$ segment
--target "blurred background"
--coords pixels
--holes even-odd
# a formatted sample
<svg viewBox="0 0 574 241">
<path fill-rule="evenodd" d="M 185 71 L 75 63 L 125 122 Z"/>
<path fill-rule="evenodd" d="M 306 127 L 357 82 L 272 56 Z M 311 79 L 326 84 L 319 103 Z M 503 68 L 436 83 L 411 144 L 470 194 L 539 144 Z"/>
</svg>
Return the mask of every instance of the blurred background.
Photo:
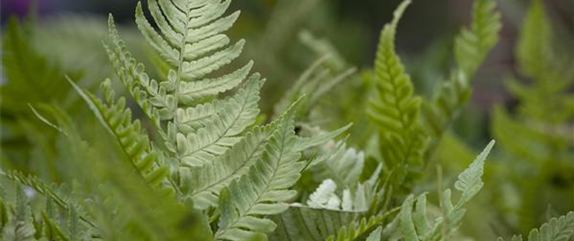
<svg viewBox="0 0 574 241">
<path fill-rule="evenodd" d="M 295 79 L 300 72 L 310 64 L 309 60 L 303 62 L 297 51 L 297 39 L 302 30 L 309 30 L 315 37 L 327 39 L 352 66 L 363 67 L 370 66 L 373 60 L 379 33 L 384 23 L 391 19 L 392 12 L 400 0 L 363 0 L 357 1 L 335 0 L 305 0 L 289 1 L 267 0 L 237 0 L 232 2 L 231 10 L 241 9 L 242 15 L 231 32 L 232 37 L 246 39 L 249 57 L 255 60 L 259 71 L 270 80 L 269 88 L 281 86 Z M 401 21 L 397 38 L 397 47 L 420 92 L 428 92 L 431 86 L 428 82 L 440 78 L 442 73 L 447 73 L 451 54 L 452 38 L 464 24 L 469 23 L 472 0 L 439 0 L 429 1 L 415 0 Z M 1 0 L 1 17 L 3 25 L 10 15 L 25 16 L 33 2 L 37 3 L 39 12 L 38 21 L 45 31 L 63 30 L 62 26 L 69 25 L 72 29 L 75 22 L 82 22 L 82 19 L 91 19 L 91 25 L 102 25 L 100 29 L 94 26 L 93 31 L 105 35 L 105 19 L 109 13 L 113 14 L 116 20 L 127 28 L 135 28 L 133 11 L 138 1 L 131 0 Z M 505 0 L 497 2 L 503 17 L 503 27 L 500 41 L 479 72 L 475 86 L 472 105 L 479 114 L 487 114 L 486 110 L 490 108 L 494 102 L 503 102 L 512 105 L 513 100 L 504 90 L 501 78 L 515 72 L 514 47 L 529 0 Z M 555 29 L 556 37 L 565 48 L 573 52 L 572 41 L 574 34 L 574 0 L 545 0 L 544 5 Z M 257 61 L 263 58 L 268 61 Z M 93 39 L 97 44 L 99 39 Z"/>
</svg>

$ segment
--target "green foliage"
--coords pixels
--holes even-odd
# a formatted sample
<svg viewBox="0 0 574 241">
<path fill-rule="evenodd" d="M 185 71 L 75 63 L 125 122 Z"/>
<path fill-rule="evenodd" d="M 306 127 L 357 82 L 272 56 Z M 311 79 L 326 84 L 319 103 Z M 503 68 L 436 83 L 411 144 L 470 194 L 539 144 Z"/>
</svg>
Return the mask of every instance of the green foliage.
<svg viewBox="0 0 574 241">
<path fill-rule="evenodd" d="M 380 151 L 388 173 L 392 173 L 394 186 L 392 188 L 399 192 L 411 185 L 412 180 L 405 180 L 405 177 L 414 177 L 411 173 L 415 173 L 416 167 L 422 165 L 423 154 L 427 140 L 418 121 L 421 101 L 420 97 L 413 96 L 413 86 L 408 75 L 405 73 L 405 69 L 395 51 L 394 42 L 397 25 L 400 18 L 410 1 L 404 1 L 394 13 L 393 22 L 384 26 L 379 43 L 374 68 L 374 80 L 376 84 L 375 98 L 369 103 L 368 115 L 380 132 L 379 141 Z"/>
<path fill-rule="evenodd" d="M 393 21 L 384 27 L 382 31 L 375 63 L 373 76 L 376 88 L 374 100 L 370 102 L 368 111 L 371 121 L 379 130 L 378 143 L 382 160 L 389 172 L 383 172 L 385 176 L 390 176 L 390 188 L 393 192 L 402 193 L 408 193 L 417 179 L 417 175 L 425 165 L 426 161 L 432 153 L 441 136 L 455 118 L 457 114 L 467 102 L 470 95 L 470 78 L 484 59 L 497 40 L 497 34 L 500 28 L 500 15 L 494 10 L 495 2 L 487 0 L 479 0 L 474 3 L 473 12 L 473 19 L 470 29 L 463 29 L 460 35 L 456 38 L 454 51 L 458 67 L 451 75 L 452 79 L 442 85 L 433 101 L 426 101 L 421 106 L 422 98 L 414 94 L 413 85 L 394 49 L 394 39 L 399 19 L 409 2 L 405 1 L 395 12 Z"/>
<path fill-rule="evenodd" d="M 532 87 L 509 81 L 509 89 L 520 101 L 516 117 L 499 107 L 494 111 L 492 132 L 503 148 L 490 164 L 493 174 L 485 174 L 485 161 L 493 146 L 494 140 L 468 165 L 472 151 L 447 132 L 471 95 L 471 80 L 497 41 L 501 18 L 493 0 L 475 0 L 472 11 L 472 22 L 454 39 L 454 59 L 448 80 L 439 83 L 434 97 L 430 101 L 419 95 L 395 47 L 398 23 L 410 2 L 406 0 L 395 10 L 392 21 L 382 28 L 373 68 L 355 74 L 356 70 L 327 39 L 314 36 L 310 31 L 300 31 L 299 38 L 316 59 L 277 103 L 261 98 L 266 80 L 251 70 L 261 64 L 242 58 L 245 40 L 233 41 L 226 33 L 239 17 L 239 11 L 227 13 L 232 0 L 149 0 L 136 6 L 135 21 L 150 55 L 147 61 L 131 50 L 133 35 L 121 36 L 111 15 L 108 20 L 108 37 L 104 39 L 101 54 L 107 55 L 114 74 L 100 84 L 101 96 L 94 92 L 91 81 L 108 70 L 86 69 L 89 57 L 74 65 L 73 56 L 63 53 L 43 55 L 47 50 L 36 51 L 28 37 L 31 31 L 11 21 L 3 45 L 7 81 L 0 88 L 8 102 L 1 102 L 3 120 L 10 120 L 10 130 L 29 140 L 41 137 L 43 153 L 35 154 L 57 162 L 45 176 L 29 175 L 37 171 L 14 167 L 12 156 L 6 155 L 0 170 L 0 240 L 136 240 L 153 241 L 198 240 L 319 240 L 341 241 L 364 240 L 462 240 L 467 235 L 463 226 L 472 211 L 481 210 L 484 199 L 498 200 L 496 184 L 522 191 L 521 217 L 528 217 L 516 225 L 493 223 L 493 228 L 510 227 L 501 233 L 530 230 L 541 218 L 537 196 L 555 178 L 572 169 L 567 156 L 572 153 L 569 137 L 560 133 L 574 115 L 568 90 L 574 74 L 557 63 L 561 58 L 550 50 L 552 34 L 541 3 L 536 0 L 529 12 L 517 51 L 517 58 L 524 76 L 533 79 Z M 295 24 L 282 19 L 293 9 L 307 10 L 319 1 L 283 3 L 262 38 L 269 47 L 263 57 L 275 62 Z M 438 156 L 463 156 L 457 167 L 463 170 L 453 184 L 457 192 L 443 188 L 442 169 L 438 167 L 438 182 L 426 183 L 420 180 L 433 180 L 434 154 L 444 136 L 443 145 L 457 148 L 451 151 L 438 150 Z M 530 231 L 529 240 L 568 240 L 574 232 L 574 213 L 570 213 Z M 356 119 L 360 130 L 341 140 L 337 139 L 352 125 L 324 131 Z M 506 158 L 527 160 L 519 171 L 510 171 Z M 260 108 L 260 101 L 276 108 L 269 119 Z M 563 201 L 542 200 L 564 213 Z M 483 186 L 496 190 L 485 197 L 476 197 Z M 48 58 L 58 59 L 69 71 L 47 63 Z M 446 181 L 454 177 L 451 169 L 446 169 Z M 78 35 L 93 36 L 83 30 L 77 30 Z M 86 74 L 82 82 L 74 71 Z M 90 110 L 94 115 L 83 115 L 81 110 Z M 297 22 L 303 13 L 293 12 Z M 75 104 L 82 99 L 88 107 Z M 502 191 L 502 198 L 511 193 Z"/>
<path fill-rule="evenodd" d="M 466 211 L 464 207 L 480 190 L 484 184 L 481 179 L 484 171 L 484 163 L 488 155 L 494 144 L 493 140 L 477 158 L 473 161 L 469 167 L 460 174 L 454 186 L 462 194 L 454 206 L 451 200 L 451 189 L 446 189 L 441 196 L 441 217 L 437 218 L 432 225 L 428 222 L 426 209 L 427 203 L 425 193 L 416 198 L 416 202 L 414 214 L 412 208 L 415 200 L 412 196 L 406 199 L 401 208 L 401 212 L 399 216 L 402 235 L 405 239 L 414 241 L 421 240 L 438 240 L 449 239 L 453 232 L 459 226 Z"/>
<path fill-rule="evenodd" d="M 572 210 L 574 201 L 572 188 L 574 168 L 572 161 L 572 152 L 573 148 L 571 122 L 574 117 L 571 88 L 574 82 L 574 77 L 571 70 L 572 60 L 555 50 L 552 28 L 541 1 L 533 1 L 526 14 L 516 51 L 519 73 L 530 80 L 529 85 L 512 78 L 506 82 L 508 89 L 516 98 L 518 102 L 514 115 L 500 106 L 496 107 L 491 120 L 491 133 L 499 141 L 505 156 L 500 175 L 508 177 L 505 181 L 518 196 L 518 203 L 513 207 L 499 207 L 510 210 L 503 215 L 509 225 L 525 235 L 532 227 L 539 225 L 547 219 L 549 210 L 542 203 L 548 204 L 551 210 L 558 213 L 564 213 Z M 510 198 L 511 193 L 500 191 L 503 198 Z M 543 194 L 533 190 L 545 190 Z M 506 170 L 517 170 L 512 173 Z M 518 222 L 512 219 L 518 217 Z"/>
<path fill-rule="evenodd" d="M 424 122 L 429 135 L 439 138 L 444 133 L 467 103 L 471 95 L 471 80 L 480 65 L 486 57 L 488 53 L 494 46 L 498 39 L 498 33 L 501 27 L 500 19 L 500 15 L 495 9 L 496 5 L 494 1 L 485 0 L 475 1 L 473 8 L 471 28 L 464 28 L 455 39 L 455 44 L 454 51 L 457 65 L 450 75 L 449 79 L 441 84 L 432 101 L 433 102 L 425 102 L 422 109 Z M 437 141 L 432 142 L 431 146 L 435 146 Z"/>
<path fill-rule="evenodd" d="M 569 212 L 567 215 L 561 216 L 557 218 L 553 218 L 548 222 L 543 224 L 539 229 L 535 229 L 531 230 L 528 236 L 528 241 L 567 241 L 573 236 L 574 232 L 574 212 Z M 521 236 L 514 236 L 510 241 L 521 241 L 523 240 Z M 499 238 L 498 241 L 502 241 L 505 239 Z"/>
</svg>

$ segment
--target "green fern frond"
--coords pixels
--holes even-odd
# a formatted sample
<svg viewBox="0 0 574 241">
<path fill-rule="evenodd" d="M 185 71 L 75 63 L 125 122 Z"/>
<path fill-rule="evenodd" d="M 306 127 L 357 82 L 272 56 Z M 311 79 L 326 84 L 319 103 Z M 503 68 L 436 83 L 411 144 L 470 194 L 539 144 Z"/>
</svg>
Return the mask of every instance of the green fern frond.
<svg viewBox="0 0 574 241">
<path fill-rule="evenodd" d="M 394 45 L 397 24 L 405 9 L 410 3 L 410 1 L 405 1 L 395 10 L 393 21 L 385 26 L 381 34 L 375 62 L 375 71 L 374 76 L 377 83 L 376 92 L 376 98 L 370 102 L 368 113 L 372 120 L 383 133 L 391 133 L 402 134 L 401 130 L 410 129 L 415 126 L 418 116 L 418 108 L 420 104 L 420 98 L 412 96 L 413 92 L 413 86 L 408 75 L 405 72 L 404 67 L 399 58 L 395 52 Z"/>
<path fill-rule="evenodd" d="M 313 51 L 316 56 L 329 56 L 329 60 L 325 63 L 330 69 L 337 70 L 343 70 L 349 65 L 344 58 L 332 43 L 326 39 L 317 37 L 311 32 L 307 30 L 302 30 L 298 35 L 299 41 L 309 49 Z"/>
<path fill-rule="evenodd" d="M 80 219 L 82 221 L 92 227 L 94 226 L 93 222 L 88 219 L 87 212 L 81 209 L 73 208 L 78 205 L 76 205 L 74 200 L 70 198 L 68 194 L 64 193 L 61 189 L 53 185 L 49 185 L 38 178 L 32 175 L 26 175 L 20 172 L 16 171 L 11 171 L 7 173 L 1 173 L 4 177 L 20 184 L 25 185 L 33 189 L 40 194 L 44 195 L 48 199 L 56 203 L 60 207 L 66 210 L 70 211 L 71 209 L 75 209 L 75 213 Z"/>
<path fill-rule="evenodd" d="M 36 241 L 34 235 L 36 231 L 33 223 L 33 219 L 28 199 L 21 185 L 16 184 L 15 203 L 16 207 L 14 209 L 10 218 L 6 224 L 1 231 L 0 238 L 7 241 Z"/>
<path fill-rule="evenodd" d="M 252 166 L 247 174 L 237 181 L 232 182 L 229 187 L 222 193 L 219 205 L 222 209 L 222 215 L 219 222 L 219 229 L 215 235 L 215 239 L 242 240 L 252 236 L 256 233 L 268 233 L 276 229 L 276 224 L 270 220 L 260 216 L 277 214 L 287 210 L 288 206 L 284 202 L 296 196 L 296 191 L 288 189 L 298 180 L 305 165 L 304 161 L 299 163 L 300 154 L 292 149 L 296 140 L 291 116 L 284 120 L 273 134 L 264 149 L 261 159 Z"/>
<path fill-rule="evenodd" d="M 544 75 L 548 73 L 551 67 L 554 50 L 552 48 L 553 44 L 552 39 L 552 31 L 548 17 L 546 15 L 542 1 L 536 0 L 532 0 L 523 24 L 516 50 L 516 56 L 522 72 L 530 77 L 541 80 L 544 79 Z"/>
<path fill-rule="evenodd" d="M 185 1 L 148 0 L 149 10 L 159 29 L 159 33 L 152 26 L 145 17 L 140 3 L 136 11 L 136 21 L 140 30 L 152 47 L 164 60 L 177 70 L 176 75 L 175 98 L 179 101 L 178 96 L 185 96 L 180 85 L 180 81 L 202 81 L 203 77 L 226 65 L 239 56 L 244 44 L 243 39 L 229 47 L 225 47 L 231 42 L 228 37 L 222 33 L 230 28 L 239 16 L 239 11 L 222 18 L 231 1 Z M 229 76 L 216 82 L 225 83 L 230 87 L 239 83 L 237 76 Z M 196 99 L 197 95 L 191 95 L 188 99 Z"/>
<path fill-rule="evenodd" d="M 344 187 L 351 187 L 357 183 L 361 174 L 362 173 L 365 161 L 365 153 L 356 149 L 347 147 L 346 143 L 341 141 L 336 144 L 332 141 L 322 146 L 320 152 L 325 152 L 325 154 L 329 156 L 324 161 L 311 166 L 310 169 L 313 173 L 313 177 L 317 182 L 329 178 L 333 179 L 337 185 Z"/>
<path fill-rule="evenodd" d="M 108 79 L 102 83 L 105 99 L 105 103 L 95 96 L 83 90 L 75 84 L 71 83 L 80 95 L 92 109 L 101 123 L 115 138 L 128 159 L 141 176 L 153 187 L 159 185 L 168 172 L 167 167 L 158 167 L 159 159 L 159 154 L 155 151 L 151 149 L 151 145 L 148 137 L 143 131 L 139 120 L 132 121 L 131 110 L 125 107 L 127 101 L 123 97 L 116 101 L 114 92 L 111 87 L 111 81 Z"/>
<path fill-rule="evenodd" d="M 113 18 L 110 14 L 108 21 L 109 36 L 113 45 L 112 47 L 104 43 L 104 47 L 112 64 L 114 70 L 119 79 L 146 115 L 154 124 L 157 129 L 161 127 L 159 123 L 160 119 L 167 119 L 171 118 L 175 109 L 175 104 L 172 96 L 168 94 L 169 84 L 174 85 L 170 81 L 158 83 L 158 81 L 150 78 L 145 72 L 145 67 L 134 59 L 131 54 L 127 49 L 116 28 L 114 22 Z"/>
<path fill-rule="evenodd" d="M 217 114 L 211 116 L 206 122 L 205 127 L 201 128 L 194 132 L 185 132 L 188 128 L 184 127 L 180 129 L 177 138 L 177 148 L 182 161 L 185 165 L 192 166 L 200 166 L 208 162 L 217 156 L 222 154 L 241 139 L 238 135 L 254 122 L 259 112 L 257 105 L 259 98 L 259 91 L 261 87 L 261 82 L 257 73 L 250 77 L 245 87 L 238 91 L 236 95 L 227 101 L 225 103 Z M 179 124 L 186 125 L 184 122 Z"/>
<path fill-rule="evenodd" d="M 327 241 L 353 241 L 360 237 L 364 237 L 371 231 L 377 227 L 385 218 L 385 216 L 381 214 L 377 214 L 369 217 L 364 217 L 357 221 L 354 221 L 344 226 L 340 229 L 336 235 L 333 235 L 328 238 Z"/>
<path fill-rule="evenodd" d="M 474 3 L 472 12 L 473 16 L 471 25 L 469 29 L 464 28 L 456 39 L 454 51 L 458 67 L 462 70 L 466 78 L 473 76 L 476 70 L 489 52 L 498 40 L 498 33 L 501 28 L 500 17 L 501 19 L 500 13 L 495 11 L 496 5 L 495 1 L 489 0 L 476 0 Z"/>
<path fill-rule="evenodd" d="M 195 208 L 204 209 L 210 206 L 217 206 L 220 192 L 234 180 L 247 173 L 251 167 L 261 155 L 264 146 L 267 142 L 267 139 L 270 134 L 269 131 L 261 128 L 257 128 L 246 134 L 243 139 L 224 154 L 215 160 L 199 167 L 180 168 L 179 173 L 181 181 L 182 192 L 193 200 Z"/>
<path fill-rule="evenodd" d="M 375 96 L 369 103 L 367 112 L 371 121 L 379 130 L 379 142 L 380 150 L 386 169 L 395 173 L 394 177 L 398 178 L 394 183 L 402 188 L 408 187 L 410 181 L 404 176 L 412 177 L 416 176 L 416 168 L 421 165 L 427 139 L 418 122 L 421 98 L 413 95 L 413 86 L 408 75 L 394 49 L 394 43 L 397 25 L 400 18 L 410 1 L 406 0 L 395 10 L 393 21 L 382 29 L 375 62 L 374 81 L 376 85 Z M 414 175 L 406 175 L 408 173 Z"/>
<path fill-rule="evenodd" d="M 539 229 L 535 229 L 531 230 L 528 236 L 528 241 L 567 241 L 574 236 L 574 212 L 571 211 L 565 215 L 561 216 L 557 218 L 553 218 L 548 222 L 543 224 Z M 523 240 L 521 236 L 513 236 L 511 241 L 521 241 Z M 504 238 L 498 238 L 497 241 L 504 241 Z"/>
<path fill-rule="evenodd" d="M 333 62 L 337 62 L 337 57 L 331 56 L 337 53 L 331 53 L 325 55 L 314 62 L 300 75 L 293 85 L 283 96 L 277 103 L 274 108 L 275 114 L 277 116 L 283 112 L 290 104 L 292 102 L 303 95 L 307 96 L 304 103 L 306 112 L 309 112 L 313 107 L 317 105 L 320 99 L 331 90 L 338 86 L 350 76 L 356 72 L 356 68 L 352 68 L 342 67 L 338 69 L 330 66 Z"/>
<path fill-rule="evenodd" d="M 441 204 L 442 216 L 438 218 L 431 224 L 427 219 L 427 214 L 426 209 L 427 203 L 425 194 L 420 195 L 416 199 L 411 196 L 406 199 L 402 205 L 399 217 L 400 223 L 399 227 L 403 238 L 408 241 L 437 240 L 442 240 L 450 236 L 454 230 L 458 228 L 466 211 L 465 206 L 480 190 L 484 184 L 481 179 L 484 169 L 484 162 L 493 146 L 495 141 L 491 141 L 487 146 L 476 158 L 467 169 L 465 169 L 458 177 L 458 179 L 453 186 L 462 193 L 455 205 L 452 204 L 451 197 L 451 189 L 445 190 L 441 197 Z M 414 213 L 413 210 L 413 204 L 415 204 Z"/>
<path fill-rule="evenodd" d="M 275 231 L 270 235 L 270 239 L 275 240 L 296 241 L 300 240 L 319 241 L 323 241 L 332 235 L 336 234 L 340 228 L 356 219 L 360 214 L 359 212 L 336 210 L 325 209 L 291 205 L 288 210 L 278 215 L 273 216 L 272 219 L 278 226 Z"/>
<path fill-rule="evenodd" d="M 293 115 L 293 112 L 297 110 L 299 105 L 297 100 L 280 118 L 265 126 L 261 127 L 256 127 L 245 135 L 240 141 L 222 155 L 217 157 L 214 161 L 206 163 L 202 166 L 198 167 L 184 167 L 179 169 L 180 186 L 184 195 L 192 199 L 196 208 L 204 209 L 210 206 L 217 206 L 220 192 L 234 180 L 239 178 L 247 173 L 252 165 L 260 158 L 264 148 L 270 137 L 287 116 Z"/>
<path fill-rule="evenodd" d="M 42 215 L 43 225 L 43 231 L 42 236 L 47 240 L 69 241 L 72 241 L 77 240 L 75 236 L 71 236 L 69 237 L 63 233 L 58 223 L 49 217 L 48 216 L 45 212 L 42 212 L 41 217 Z"/>
<path fill-rule="evenodd" d="M 472 16 L 473 16 L 470 28 L 463 28 L 455 40 L 455 45 L 454 50 L 458 68 L 451 73 L 448 80 L 440 84 L 440 88 L 432 101 L 423 103 L 423 119 L 426 125 L 426 129 L 429 134 L 437 138 L 441 136 L 451 124 L 468 101 L 471 95 L 471 89 L 470 82 L 474 75 L 477 69 L 484 60 L 489 52 L 494 46 L 498 40 L 498 34 L 501 28 L 500 14 L 495 10 L 496 6 L 495 1 L 489 0 L 475 0 L 473 7 Z"/>
</svg>

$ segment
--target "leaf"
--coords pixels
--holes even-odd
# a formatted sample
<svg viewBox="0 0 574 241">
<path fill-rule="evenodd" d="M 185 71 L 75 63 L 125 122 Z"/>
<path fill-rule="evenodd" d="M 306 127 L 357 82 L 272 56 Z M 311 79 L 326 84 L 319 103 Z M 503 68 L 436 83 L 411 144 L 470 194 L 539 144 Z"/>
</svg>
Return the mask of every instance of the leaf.
<svg viewBox="0 0 574 241">
<path fill-rule="evenodd" d="M 261 159 L 250 168 L 249 172 L 237 181 L 232 182 L 229 188 L 225 190 L 220 199 L 221 215 L 219 223 L 219 228 L 215 235 L 216 240 L 243 240 L 252 236 L 257 233 L 268 233 L 276 229 L 276 224 L 262 216 L 277 214 L 287 210 L 288 206 L 284 203 L 296 195 L 296 191 L 289 189 L 299 178 L 306 163 L 298 161 L 301 154 L 293 149 L 296 140 L 293 125 L 292 117 L 288 117 L 275 131 L 266 145 Z"/>
<path fill-rule="evenodd" d="M 379 227 L 372 232 L 371 233 L 367 238 L 366 241 L 380 241 L 381 239 L 382 228 L 380 227 Z"/>
<path fill-rule="evenodd" d="M 528 236 L 528 241 L 568 241 L 574 234 L 574 212 L 571 211 L 565 215 L 561 216 L 557 218 L 553 218 L 547 222 L 542 225 L 539 229 L 532 229 Z M 523 240 L 521 236 L 513 236 L 512 241 L 521 241 Z M 505 241 L 502 238 L 498 238 L 499 241 Z"/>
<path fill-rule="evenodd" d="M 459 175 L 457 180 L 454 185 L 456 189 L 462 192 L 461 196 L 454 207 L 451 202 L 451 189 L 445 190 L 441 197 L 441 205 L 442 215 L 430 223 L 427 219 L 427 213 L 426 208 L 427 204 L 426 197 L 426 193 L 419 195 L 416 199 L 411 195 L 402 204 L 399 216 L 399 227 L 401 235 L 406 241 L 439 240 L 447 239 L 459 226 L 466 211 L 465 206 L 478 192 L 483 186 L 482 177 L 484 169 L 484 162 L 495 142 L 491 141 L 486 147 L 466 169 Z M 414 213 L 413 206 L 415 204 Z"/>
<path fill-rule="evenodd" d="M 394 171 L 394 178 L 391 182 L 393 186 L 397 186 L 396 190 L 408 191 L 411 185 L 412 179 L 416 178 L 417 169 L 421 166 L 427 139 L 421 128 L 418 121 L 421 101 L 419 97 L 413 95 L 413 85 L 400 60 L 395 51 L 394 43 L 397 25 L 399 20 L 410 1 L 404 0 L 395 11 L 393 21 L 386 25 L 382 30 L 375 61 L 374 80 L 376 86 L 374 98 L 369 103 L 367 111 L 371 121 L 379 130 L 379 145 L 386 171 L 385 176 Z"/>
</svg>

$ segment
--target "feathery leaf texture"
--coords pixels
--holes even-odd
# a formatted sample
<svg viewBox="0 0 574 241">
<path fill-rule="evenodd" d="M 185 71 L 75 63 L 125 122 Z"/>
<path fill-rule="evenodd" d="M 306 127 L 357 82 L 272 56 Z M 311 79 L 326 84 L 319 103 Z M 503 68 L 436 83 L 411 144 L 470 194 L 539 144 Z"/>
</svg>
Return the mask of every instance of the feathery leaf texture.
<svg viewBox="0 0 574 241">
<path fill-rule="evenodd" d="M 331 236 L 336 234 L 340 229 L 360 216 L 360 212 L 338 210 L 334 210 L 291 205 L 288 210 L 278 215 L 273 216 L 272 219 L 278 226 L 275 231 L 269 236 L 273 240 L 298 241 L 298 240 L 323 241 Z"/>
<path fill-rule="evenodd" d="M 233 181 L 239 178 L 249 172 L 250 168 L 256 161 L 260 159 L 266 144 L 270 137 L 284 120 L 288 116 L 292 115 L 297 109 L 297 103 L 295 103 L 279 118 L 266 126 L 260 127 L 256 127 L 245 135 L 243 139 L 214 161 L 199 167 L 180 168 L 180 182 L 181 188 L 184 194 L 192 199 L 196 208 L 204 209 L 210 206 L 216 206 L 219 198 L 219 193 Z"/>
<path fill-rule="evenodd" d="M 484 163 L 495 142 L 491 141 L 487 146 L 476 158 L 469 167 L 459 174 L 458 179 L 453 186 L 461 192 L 461 196 L 453 207 L 451 199 L 451 189 L 445 190 L 441 197 L 441 202 L 442 216 L 436 219 L 432 225 L 428 220 L 426 209 L 427 203 L 426 198 L 426 194 L 419 195 L 416 199 L 411 195 L 403 202 L 399 216 L 399 227 L 402 235 L 406 241 L 441 240 L 450 236 L 455 229 L 459 226 L 466 211 L 464 207 L 480 190 L 483 186 L 482 177 L 484 169 Z M 414 213 L 413 210 L 413 204 L 415 204 Z"/>
<path fill-rule="evenodd" d="M 418 122 L 421 98 L 413 96 L 413 86 L 408 75 L 394 49 L 394 43 L 397 25 L 399 20 L 410 1 L 406 0 L 401 3 L 394 13 L 394 17 L 391 23 L 386 25 L 382 30 L 375 61 L 374 80 L 376 84 L 375 97 L 369 103 L 367 112 L 372 122 L 379 130 L 379 142 L 385 168 L 394 172 L 399 179 L 394 182 L 401 188 L 408 188 L 408 181 L 403 178 L 408 173 L 415 173 L 416 169 L 421 165 L 427 139 Z"/>
<path fill-rule="evenodd" d="M 457 68 L 451 73 L 448 80 L 440 84 L 440 87 L 433 100 L 429 102 L 424 102 L 422 110 L 422 116 L 425 124 L 425 128 L 430 135 L 434 137 L 441 137 L 442 135 L 458 115 L 458 114 L 468 101 L 471 94 L 471 89 L 470 82 L 474 75 L 477 69 L 484 60 L 489 52 L 494 46 L 498 39 L 498 33 L 501 28 L 500 14 L 495 9 L 497 4 L 492 0 L 478 0 L 474 2 L 472 14 L 472 22 L 470 28 L 463 28 L 455 40 L 455 45 L 454 50 L 457 64 Z"/>
<path fill-rule="evenodd" d="M 219 222 L 219 229 L 215 235 L 215 239 L 236 240 L 243 240 L 257 233 L 268 233 L 276 229 L 276 224 L 270 220 L 260 216 L 278 214 L 288 209 L 288 205 L 284 203 L 296 195 L 296 191 L 288 189 L 300 178 L 300 173 L 305 166 L 304 162 L 297 161 L 302 155 L 293 148 L 296 140 L 292 117 L 288 116 L 277 128 L 264 148 L 261 158 L 250 168 L 249 172 L 237 181 L 233 181 L 221 195 L 220 204 L 222 215 Z"/>
<path fill-rule="evenodd" d="M 238 91 L 236 95 L 223 103 L 220 112 L 210 117 L 204 128 L 199 129 L 195 132 L 185 133 L 188 131 L 183 126 L 177 136 L 177 142 L 178 152 L 183 163 L 190 166 L 200 166 L 214 159 L 215 156 L 221 155 L 240 140 L 239 135 L 250 125 L 254 122 L 259 112 L 257 105 L 259 98 L 259 91 L 261 87 L 261 82 L 258 74 L 253 74 L 249 79 L 245 87 Z M 184 121 L 180 125 L 185 126 Z"/>
<path fill-rule="evenodd" d="M 117 102 L 115 99 L 115 93 L 111 87 L 111 81 L 108 79 L 102 83 L 106 103 L 104 103 L 97 97 L 83 90 L 72 82 L 70 82 L 94 112 L 97 118 L 106 129 L 108 129 L 118 142 L 122 150 L 130 162 L 145 180 L 153 187 L 158 185 L 168 173 L 167 167 L 157 167 L 159 159 L 159 155 L 156 151 L 152 150 L 148 136 L 143 131 L 139 120 L 132 121 L 131 110 L 125 107 L 126 103 L 125 98 L 121 97 Z"/>
<path fill-rule="evenodd" d="M 344 187 L 351 187 L 357 184 L 364 167 L 365 159 L 365 153 L 362 151 L 347 147 L 346 143 L 342 141 L 335 143 L 331 141 L 321 147 L 320 152 L 327 156 L 324 161 L 316 163 L 312 163 L 310 169 L 313 173 L 313 179 L 320 181 L 330 178 L 338 185 Z"/>
<path fill-rule="evenodd" d="M 574 236 L 574 212 L 572 211 L 564 215 L 557 218 L 553 218 L 546 223 L 543 224 L 540 228 L 531 230 L 528 236 L 528 241 L 567 241 Z M 521 241 L 523 240 L 521 236 L 513 236 L 511 241 Z M 497 241 L 504 241 L 504 238 L 498 238 Z"/>
<path fill-rule="evenodd" d="M 552 64 L 553 52 L 552 31 L 548 17 L 546 15 L 542 1 L 537 0 L 533 0 L 529 8 L 523 24 L 516 50 L 516 57 L 522 72 L 530 77 L 538 79 L 543 79 L 545 73 L 547 73 Z"/>
<path fill-rule="evenodd" d="M 498 40 L 498 33 L 501 28 L 500 18 L 501 18 L 500 14 L 495 11 L 496 5 L 495 1 L 489 0 L 478 0 L 474 2 L 472 14 L 473 12 L 473 16 L 471 25 L 469 29 L 464 28 L 456 39 L 454 51 L 458 66 L 466 76 L 473 76 L 475 71 Z"/>
</svg>

